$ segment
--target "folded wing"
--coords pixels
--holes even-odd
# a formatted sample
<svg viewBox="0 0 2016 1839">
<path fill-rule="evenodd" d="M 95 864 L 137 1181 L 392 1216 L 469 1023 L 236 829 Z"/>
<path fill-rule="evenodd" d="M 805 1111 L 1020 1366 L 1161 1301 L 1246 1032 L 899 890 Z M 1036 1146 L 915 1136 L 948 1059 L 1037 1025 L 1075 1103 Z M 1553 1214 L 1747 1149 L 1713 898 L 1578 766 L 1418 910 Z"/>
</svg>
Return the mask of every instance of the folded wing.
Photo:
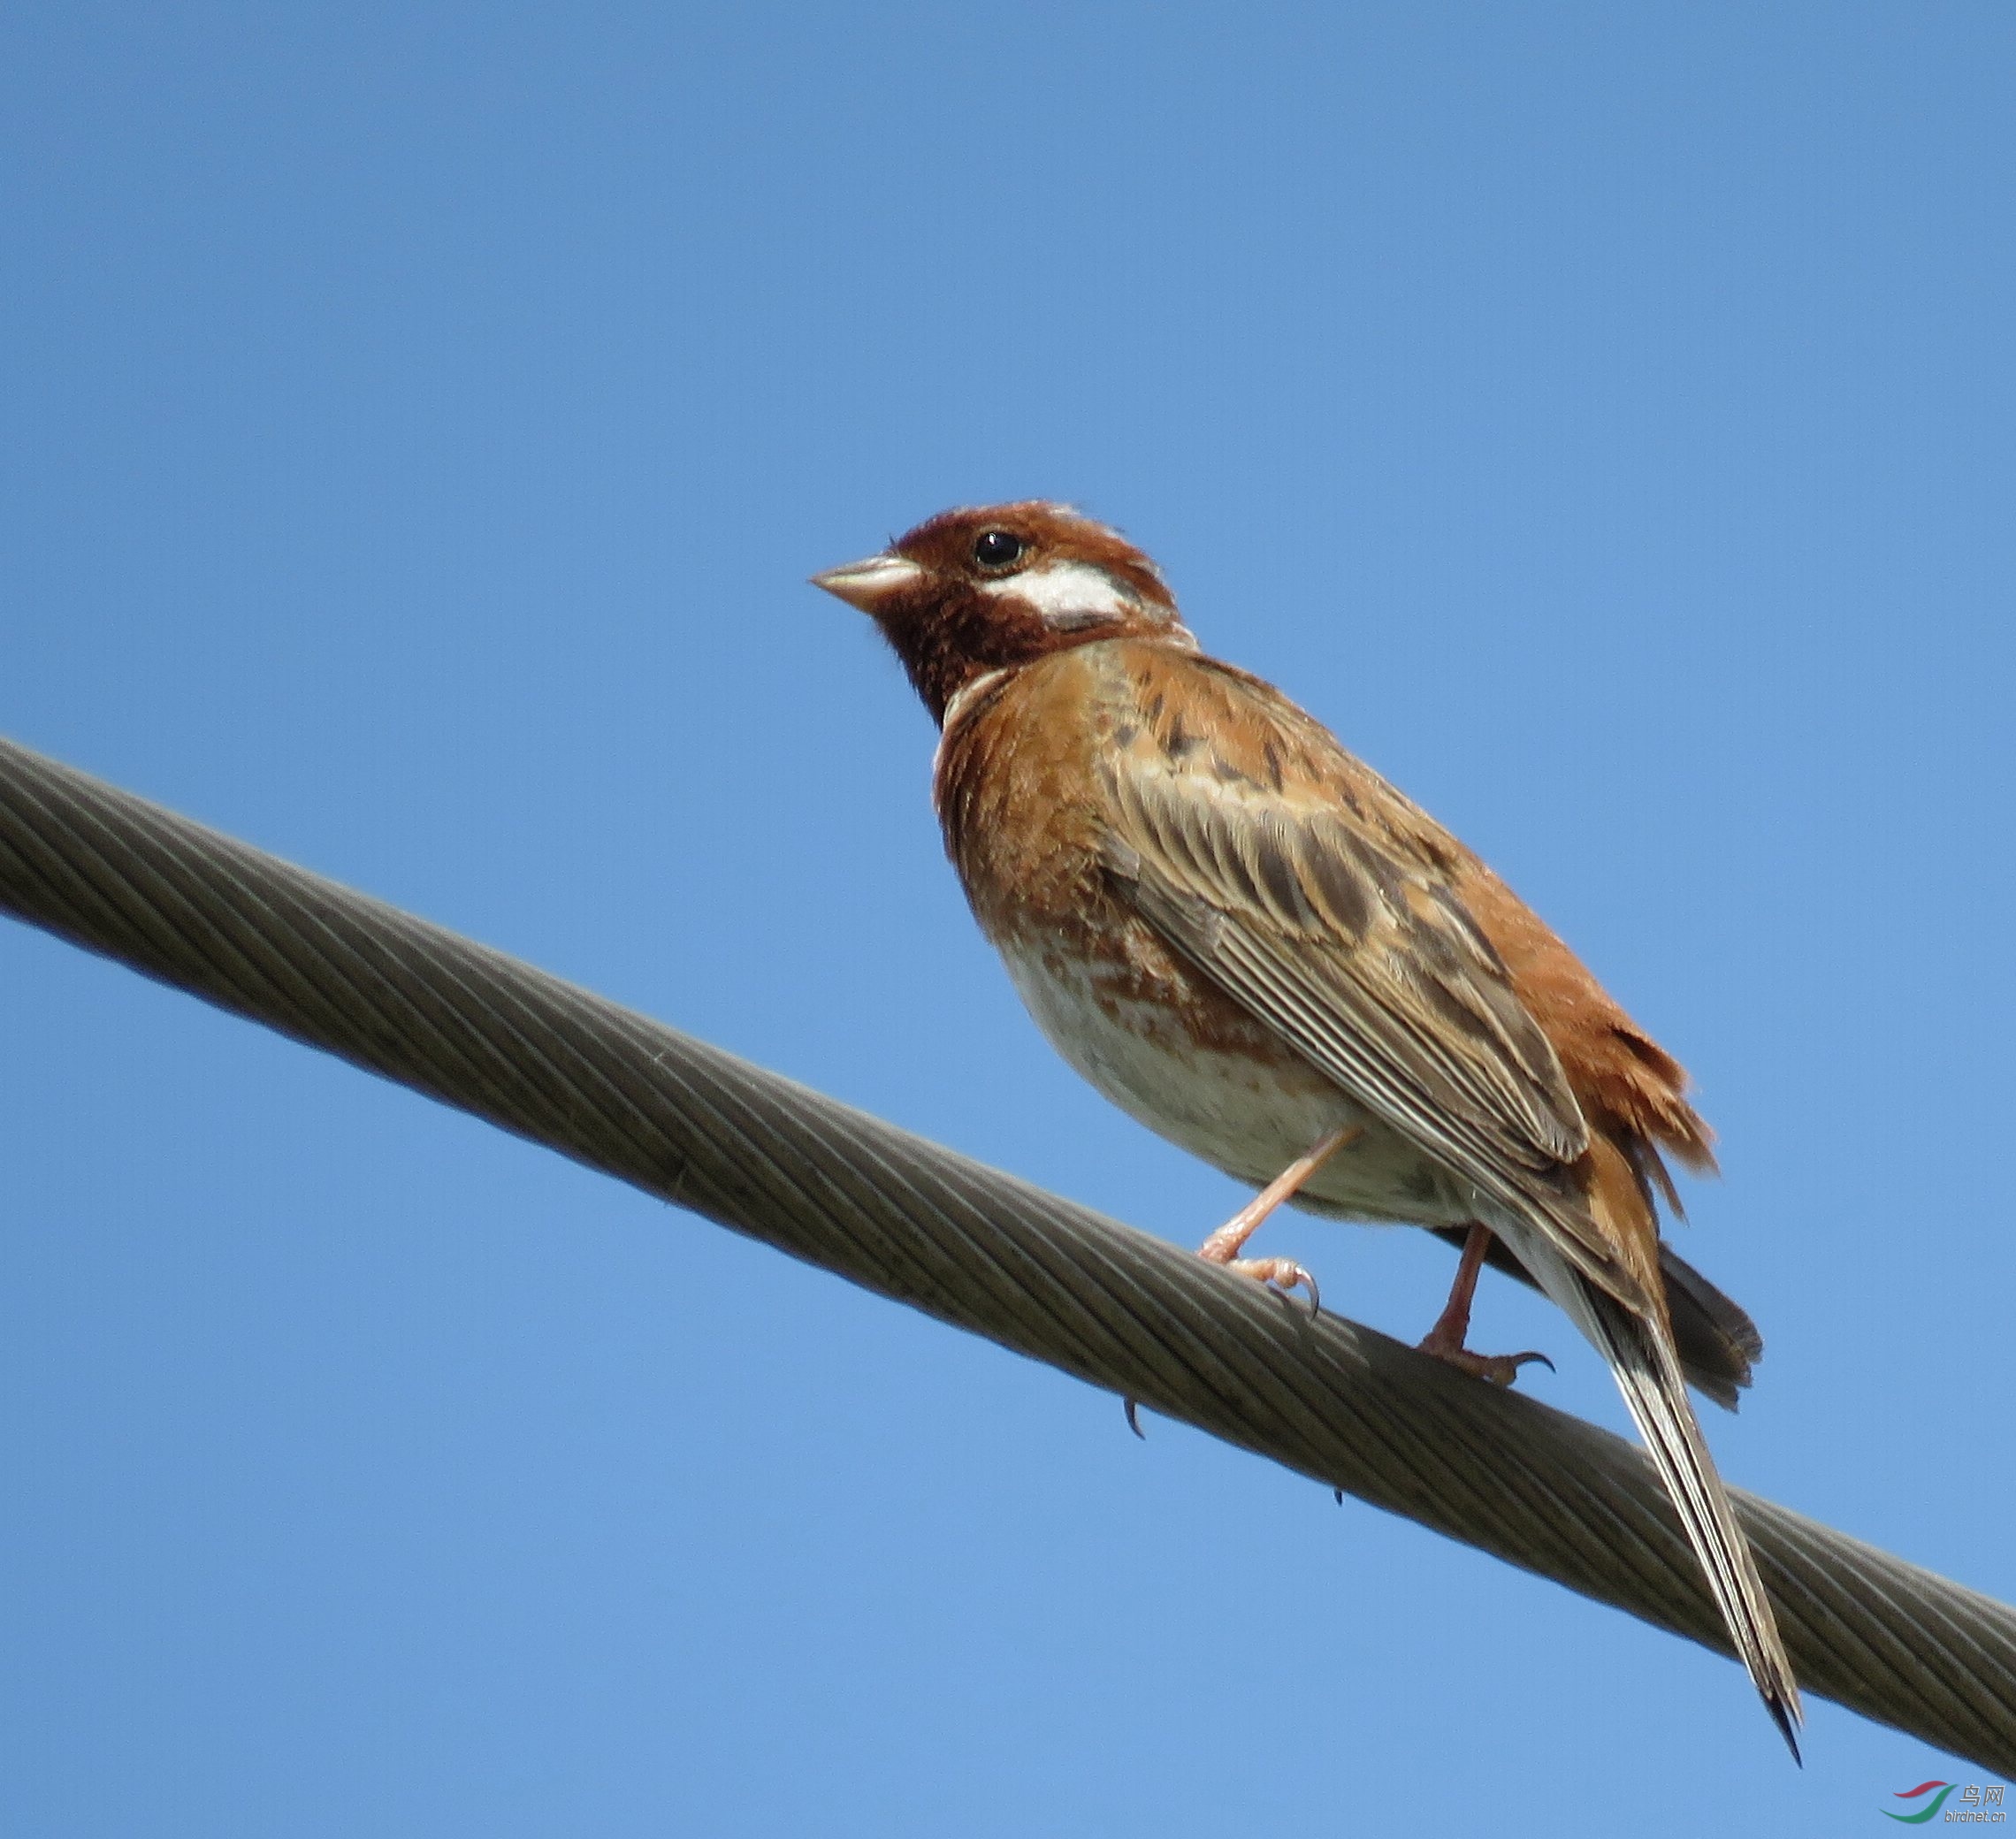
<svg viewBox="0 0 2016 1839">
<path fill-rule="evenodd" d="M 1589 1145 L 1589 1130 L 1551 1042 L 1519 999 L 1501 958 L 1454 889 L 1461 847 L 1276 693 L 1207 660 L 1174 662 L 1226 705 L 1201 743 L 1177 721 L 1136 724 L 1101 755 L 1107 807 L 1103 860 L 1115 887 L 1169 944 L 1311 1064 L 1493 1201 L 1539 1225 L 1574 1266 L 1632 1308 L 1649 1300 L 1583 1204 L 1570 1170 Z"/>
</svg>

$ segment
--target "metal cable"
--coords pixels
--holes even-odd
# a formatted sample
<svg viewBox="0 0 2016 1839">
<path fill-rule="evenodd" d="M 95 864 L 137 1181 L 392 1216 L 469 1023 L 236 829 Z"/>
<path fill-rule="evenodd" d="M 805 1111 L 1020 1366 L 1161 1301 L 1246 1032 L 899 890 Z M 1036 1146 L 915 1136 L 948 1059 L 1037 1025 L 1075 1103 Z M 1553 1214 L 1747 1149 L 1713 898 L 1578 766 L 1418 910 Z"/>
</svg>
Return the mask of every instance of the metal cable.
<svg viewBox="0 0 2016 1839">
<path fill-rule="evenodd" d="M 1301 1309 L 1153 1238 L 943 1148 L 441 928 L 321 878 L 14 744 L 0 740 L 0 909 L 886 1294 L 1725 1653 L 1730 1646 L 1661 1484 L 1635 1446 L 1531 1400 L 1492 1387 L 1334 1314 L 1309 1322 Z M 1986 1767 L 2016 1774 L 2016 1610 L 1753 1495 L 1735 1493 L 1805 1687 Z"/>
</svg>

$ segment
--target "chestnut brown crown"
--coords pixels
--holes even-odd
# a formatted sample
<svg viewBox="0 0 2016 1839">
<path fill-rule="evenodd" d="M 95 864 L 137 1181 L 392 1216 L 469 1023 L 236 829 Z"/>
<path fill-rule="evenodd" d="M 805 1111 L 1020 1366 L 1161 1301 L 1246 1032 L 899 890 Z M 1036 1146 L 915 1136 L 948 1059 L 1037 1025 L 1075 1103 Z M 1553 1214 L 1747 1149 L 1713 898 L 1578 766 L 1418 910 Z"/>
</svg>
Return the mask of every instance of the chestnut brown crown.
<svg viewBox="0 0 2016 1839">
<path fill-rule="evenodd" d="M 960 691 L 986 673 L 1026 665 L 1058 651 L 1114 637 L 1157 637 L 1195 651 L 1196 647 L 1156 565 L 1118 532 L 1060 503 L 1032 501 L 948 510 L 920 524 L 877 555 L 812 577 L 814 584 L 869 614 L 896 651 L 919 694 L 939 722 Z"/>
</svg>

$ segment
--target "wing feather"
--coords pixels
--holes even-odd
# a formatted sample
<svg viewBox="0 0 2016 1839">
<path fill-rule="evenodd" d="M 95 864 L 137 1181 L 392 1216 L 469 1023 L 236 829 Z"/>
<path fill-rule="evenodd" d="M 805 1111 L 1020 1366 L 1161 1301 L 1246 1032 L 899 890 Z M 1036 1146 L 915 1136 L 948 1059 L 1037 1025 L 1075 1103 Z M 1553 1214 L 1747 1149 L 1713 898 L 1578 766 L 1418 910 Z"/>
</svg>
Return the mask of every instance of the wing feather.
<svg viewBox="0 0 2016 1839">
<path fill-rule="evenodd" d="M 1447 853 L 1409 844 L 1408 827 L 1427 821 L 1297 712 L 1272 706 L 1233 679 L 1237 720 L 1275 771 L 1249 775 L 1196 744 L 1172 745 L 1161 722 L 1147 721 L 1101 759 L 1107 799 L 1104 863 L 1116 887 L 1162 937 L 1310 1063 L 1486 1194 L 1546 1224 L 1572 1261 L 1616 1294 L 1637 1289 L 1573 1193 L 1568 1170 L 1589 1146 L 1589 1129 L 1551 1042 L 1520 1000 L 1503 962 L 1451 886 Z"/>
</svg>

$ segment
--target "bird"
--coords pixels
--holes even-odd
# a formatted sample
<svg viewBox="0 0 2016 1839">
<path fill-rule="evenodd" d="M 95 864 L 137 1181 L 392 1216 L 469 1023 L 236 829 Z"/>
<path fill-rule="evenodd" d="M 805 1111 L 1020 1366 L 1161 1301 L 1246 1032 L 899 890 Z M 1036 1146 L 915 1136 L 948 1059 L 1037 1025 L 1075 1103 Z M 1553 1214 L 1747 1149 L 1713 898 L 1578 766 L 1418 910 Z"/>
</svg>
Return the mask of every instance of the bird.
<svg viewBox="0 0 2016 1839">
<path fill-rule="evenodd" d="M 1802 1713 L 1797 1681 L 1757 1568 L 1688 1399 L 1686 1379 L 1731 1408 L 1762 1345 L 1746 1315 L 1661 1243 L 1659 1206 L 1680 1209 L 1666 1157 L 1700 1172 L 1714 1168 L 1711 1133 L 1688 1096 L 1688 1076 L 1489 866 L 1271 683 L 1203 652 L 1157 564 L 1118 530 L 1064 503 L 1035 500 L 941 512 L 870 556 L 811 579 L 873 620 L 940 729 L 931 784 L 944 846 L 976 920 L 1037 1026 L 1066 1062 L 1123 1111 L 1260 1193 L 1199 1248 L 1203 1258 L 1319 1307 L 1314 1276 L 1293 1258 L 1247 1255 L 1250 1237 L 1283 1202 L 1329 1217 L 1427 1227 L 1462 1245 L 1448 1301 L 1420 1346 L 1482 1381 L 1508 1385 L 1534 1354 L 1482 1355 L 1467 1347 L 1471 1301 L 1485 1262 L 1508 1267 L 1557 1304 L 1607 1362 L 1674 1506 L 1740 1660 L 1796 1759 Z"/>
</svg>

